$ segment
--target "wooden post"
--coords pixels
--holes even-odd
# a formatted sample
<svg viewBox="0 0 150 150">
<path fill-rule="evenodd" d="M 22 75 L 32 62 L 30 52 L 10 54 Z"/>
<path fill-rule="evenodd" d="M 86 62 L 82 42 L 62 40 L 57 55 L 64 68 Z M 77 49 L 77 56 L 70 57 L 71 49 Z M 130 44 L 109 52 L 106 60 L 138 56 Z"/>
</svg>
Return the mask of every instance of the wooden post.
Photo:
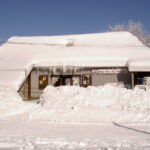
<svg viewBox="0 0 150 150">
<path fill-rule="evenodd" d="M 28 100 L 28 81 L 26 69 L 25 70 L 25 82 L 24 83 L 25 95 L 24 99 L 27 100 Z"/>
<path fill-rule="evenodd" d="M 135 79 L 134 72 L 132 72 L 131 75 L 131 84 L 132 90 L 134 88 L 135 84 Z"/>
<path fill-rule="evenodd" d="M 28 88 L 28 99 L 31 98 L 31 73 L 30 73 L 27 80 Z"/>
</svg>

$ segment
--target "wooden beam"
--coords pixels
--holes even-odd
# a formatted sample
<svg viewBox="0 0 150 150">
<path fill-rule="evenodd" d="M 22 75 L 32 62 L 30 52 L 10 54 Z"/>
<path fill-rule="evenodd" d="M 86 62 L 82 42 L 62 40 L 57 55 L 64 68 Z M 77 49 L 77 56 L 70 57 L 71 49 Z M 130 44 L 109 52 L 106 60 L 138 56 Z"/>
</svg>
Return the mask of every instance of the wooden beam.
<svg viewBox="0 0 150 150">
<path fill-rule="evenodd" d="M 133 71 L 131 74 L 131 84 L 132 90 L 135 86 L 135 76 Z"/>
</svg>

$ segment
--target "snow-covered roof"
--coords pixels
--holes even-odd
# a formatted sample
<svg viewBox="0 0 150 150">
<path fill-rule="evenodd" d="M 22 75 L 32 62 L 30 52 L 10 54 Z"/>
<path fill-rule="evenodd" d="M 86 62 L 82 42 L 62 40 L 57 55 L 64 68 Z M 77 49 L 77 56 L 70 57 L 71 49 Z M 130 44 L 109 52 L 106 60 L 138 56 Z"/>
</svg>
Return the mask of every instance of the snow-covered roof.
<svg viewBox="0 0 150 150">
<path fill-rule="evenodd" d="M 4 44 L 0 48 L 0 84 L 4 83 L 15 86 L 16 89 L 18 89 L 20 85 L 25 78 L 26 73 L 34 66 L 99 66 L 103 67 L 122 66 L 128 66 L 130 71 L 150 71 L 150 49 L 144 46 L 136 37 L 131 34 L 127 32 L 108 32 L 106 33 L 85 34 L 75 35 L 53 36 L 42 36 L 20 37 L 12 37 Z"/>
</svg>

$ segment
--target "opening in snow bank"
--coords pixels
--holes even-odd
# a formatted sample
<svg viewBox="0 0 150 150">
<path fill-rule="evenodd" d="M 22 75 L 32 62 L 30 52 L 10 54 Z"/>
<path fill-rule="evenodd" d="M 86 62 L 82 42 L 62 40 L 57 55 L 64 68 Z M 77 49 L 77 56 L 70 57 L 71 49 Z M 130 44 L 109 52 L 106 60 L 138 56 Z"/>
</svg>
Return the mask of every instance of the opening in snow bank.
<svg viewBox="0 0 150 150">
<path fill-rule="evenodd" d="M 136 122 L 150 122 L 150 91 L 148 90 L 146 91 L 136 88 L 133 90 L 105 85 L 107 86 L 96 87 L 92 87 L 84 88 L 76 86 L 66 86 L 60 87 L 54 88 L 56 87 L 49 86 L 45 89 L 40 101 L 41 107 L 36 110 L 35 112 L 30 115 L 30 119 L 41 119 L 48 120 L 52 122 L 101 122 L 99 123 L 106 122 L 111 122 L 115 121 L 135 123 Z"/>
</svg>

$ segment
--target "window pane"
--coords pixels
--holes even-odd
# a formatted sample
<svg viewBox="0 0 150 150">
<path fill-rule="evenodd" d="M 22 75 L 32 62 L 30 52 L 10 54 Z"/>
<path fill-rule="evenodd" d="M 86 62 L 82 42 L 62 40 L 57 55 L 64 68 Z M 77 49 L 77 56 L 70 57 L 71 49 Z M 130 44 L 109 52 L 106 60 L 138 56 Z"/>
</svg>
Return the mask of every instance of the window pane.
<svg viewBox="0 0 150 150">
<path fill-rule="evenodd" d="M 48 75 L 40 75 L 39 78 L 39 89 L 42 90 L 48 85 Z"/>
<path fill-rule="evenodd" d="M 52 76 L 52 81 L 51 82 L 52 86 L 55 86 L 56 87 L 61 85 L 61 77 L 59 76 Z"/>
<path fill-rule="evenodd" d="M 80 85 L 80 76 L 73 76 L 72 79 L 73 85 Z"/>
<path fill-rule="evenodd" d="M 82 85 L 85 87 L 89 86 L 89 84 L 90 86 L 92 81 L 91 80 L 91 75 L 83 75 L 82 80 Z"/>
</svg>

